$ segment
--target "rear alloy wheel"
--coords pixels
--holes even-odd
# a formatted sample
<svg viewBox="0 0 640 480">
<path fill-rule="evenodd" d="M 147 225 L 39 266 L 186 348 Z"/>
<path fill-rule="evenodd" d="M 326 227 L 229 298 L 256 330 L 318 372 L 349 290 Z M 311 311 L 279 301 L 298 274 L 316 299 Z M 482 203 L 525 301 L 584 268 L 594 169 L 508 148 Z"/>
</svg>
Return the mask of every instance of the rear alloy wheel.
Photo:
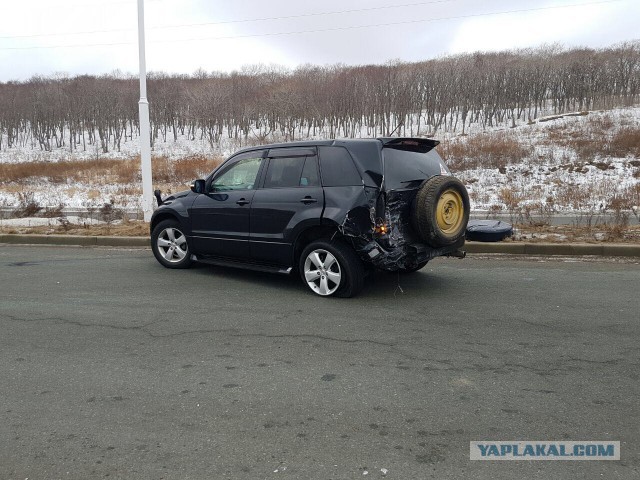
<svg viewBox="0 0 640 480">
<path fill-rule="evenodd" d="M 186 237 L 180 229 L 181 228 L 178 222 L 173 220 L 166 220 L 159 223 L 155 228 L 151 236 L 152 248 L 154 254 L 157 260 L 163 265 L 168 268 L 188 268 L 192 262 Z"/>
<path fill-rule="evenodd" d="M 364 270 L 361 261 L 349 246 L 339 241 L 316 241 L 306 247 L 302 253 L 299 266 L 301 277 L 312 291 L 321 296 L 351 297 L 357 294 L 361 289 L 363 285 Z"/>
<path fill-rule="evenodd" d="M 324 296 L 328 296 L 332 294 L 339 288 L 342 278 L 342 274 L 340 265 L 334 256 L 326 250 L 322 249 L 317 249 L 309 253 L 305 260 L 304 267 L 304 276 L 309 287 L 318 294 Z"/>
</svg>

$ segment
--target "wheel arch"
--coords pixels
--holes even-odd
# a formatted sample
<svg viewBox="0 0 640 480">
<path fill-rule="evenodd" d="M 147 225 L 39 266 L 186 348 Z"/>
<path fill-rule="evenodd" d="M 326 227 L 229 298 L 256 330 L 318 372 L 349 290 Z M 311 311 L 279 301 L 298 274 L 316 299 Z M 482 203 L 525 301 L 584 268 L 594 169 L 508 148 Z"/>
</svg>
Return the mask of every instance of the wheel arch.
<svg viewBox="0 0 640 480">
<path fill-rule="evenodd" d="M 176 220 L 184 230 L 184 225 L 179 216 L 170 210 L 166 210 L 158 213 L 151 218 L 150 227 L 150 233 L 152 233 L 156 226 L 161 222 L 167 220 Z"/>
<path fill-rule="evenodd" d="M 342 238 L 337 224 L 333 224 L 326 225 L 316 225 L 308 227 L 298 234 L 294 243 L 292 263 L 296 268 L 303 250 L 313 241 L 323 239 Z"/>
</svg>

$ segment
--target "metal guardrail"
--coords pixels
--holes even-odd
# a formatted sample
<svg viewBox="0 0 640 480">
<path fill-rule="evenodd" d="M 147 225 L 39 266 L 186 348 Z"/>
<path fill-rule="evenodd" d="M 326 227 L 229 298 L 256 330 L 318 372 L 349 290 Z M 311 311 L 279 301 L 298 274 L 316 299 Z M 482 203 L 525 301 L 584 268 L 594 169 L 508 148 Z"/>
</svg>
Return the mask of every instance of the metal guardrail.
<svg viewBox="0 0 640 480">
<path fill-rule="evenodd" d="M 35 217 L 48 217 L 55 218 L 61 216 L 67 217 L 74 216 L 94 219 L 97 220 L 101 219 L 101 215 L 100 208 L 91 209 L 75 208 L 64 208 L 60 210 L 60 214 L 54 215 L 57 210 L 52 208 L 47 208 L 45 207 L 38 211 Z M 143 220 L 143 214 L 142 210 L 121 208 L 114 207 L 114 212 L 121 213 L 131 220 Z M 6 220 L 7 219 L 16 218 L 15 214 L 18 209 L 11 207 L 0 207 L 0 219 Z"/>
<path fill-rule="evenodd" d="M 499 220 L 510 223 L 534 223 L 538 222 L 553 225 L 586 225 L 589 221 L 591 225 L 608 224 L 614 223 L 616 219 L 613 214 L 603 213 L 596 214 L 575 212 L 576 213 L 560 213 L 549 216 L 532 215 L 525 219 L 505 213 L 494 214 L 478 210 L 470 212 L 470 219 L 492 219 Z M 65 208 L 61 210 L 61 216 L 75 216 L 95 219 L 97 220 L 101 219 L 100 207 L 91 210 L 80 208 Z M 126 215 L 129 220 L 143 220 L 143 211 L 139 209 L 113 208 L 118 212 Z M 0 219 L 6 219 L 15 218 L 15 213 L 17 209 L 12 207 L 0 207 Z M 629 210 L 629 219 L 631 224 L 640 223 L 640 219 Z M 46 215 L 47 209 L 43 208 L 36 216 L 41 217 L 46 217 L 51 215 Z"/>
<path fill-rule="evenodd" d="M 556 256 L 587 256 L 640 257 L 640 245 L 632 244 L 599 243 L 595 244 L 579 243 L 547 243 L 505 242 L 487 243 L 479 242 L 467 242 L 462 249 L 471 254 L 504 254 L 527 255 Z M 10 244 L 37 245 L 103 246 L 124 247 L 150 247 L 150 237 L 82 236 L 64 235 L 0 234 L 0 243 Z"/>
</svg>

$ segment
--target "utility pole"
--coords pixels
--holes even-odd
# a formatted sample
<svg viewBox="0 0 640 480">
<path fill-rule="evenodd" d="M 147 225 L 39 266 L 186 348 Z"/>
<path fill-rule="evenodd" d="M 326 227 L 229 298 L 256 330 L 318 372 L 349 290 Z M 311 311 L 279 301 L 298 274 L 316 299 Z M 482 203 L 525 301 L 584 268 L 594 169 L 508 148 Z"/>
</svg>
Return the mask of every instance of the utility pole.
<svg viewBox="0 0 640 480">
<path fill-rule="evenodd" d="M 149 109 L 149 104 L 147 99 L 146 78 L 145 42 L 144 23 L 144 0 L 138 0 L 138 21 L 139 55 L 140 93 L 139 106 L 140 143 L 142 183 L 142 204 L 144 216 L 144 221 L 149 222 L 153 211 L 152 176 L 151 161 L 150 132 Z"/>
</svg>

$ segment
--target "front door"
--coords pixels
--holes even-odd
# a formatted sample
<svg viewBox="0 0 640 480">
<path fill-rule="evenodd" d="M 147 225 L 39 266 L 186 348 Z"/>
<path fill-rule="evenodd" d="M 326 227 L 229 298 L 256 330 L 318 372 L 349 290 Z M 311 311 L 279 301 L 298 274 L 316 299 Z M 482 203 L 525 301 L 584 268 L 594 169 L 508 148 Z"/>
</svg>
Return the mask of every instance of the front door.
<svg viewBox="0 0 640 480">
<path fill-rule="evenodd" d="M 206 183 L 206 193 L 199 195 L 191 207 L 192 229 L 194 250 L 196 254 L 248 258 L 250 254 L 248 241 L 250 230 L 250 211 L 262 163 L 263 150 L 239 155 L 229 162 Z"/>
</svg>

